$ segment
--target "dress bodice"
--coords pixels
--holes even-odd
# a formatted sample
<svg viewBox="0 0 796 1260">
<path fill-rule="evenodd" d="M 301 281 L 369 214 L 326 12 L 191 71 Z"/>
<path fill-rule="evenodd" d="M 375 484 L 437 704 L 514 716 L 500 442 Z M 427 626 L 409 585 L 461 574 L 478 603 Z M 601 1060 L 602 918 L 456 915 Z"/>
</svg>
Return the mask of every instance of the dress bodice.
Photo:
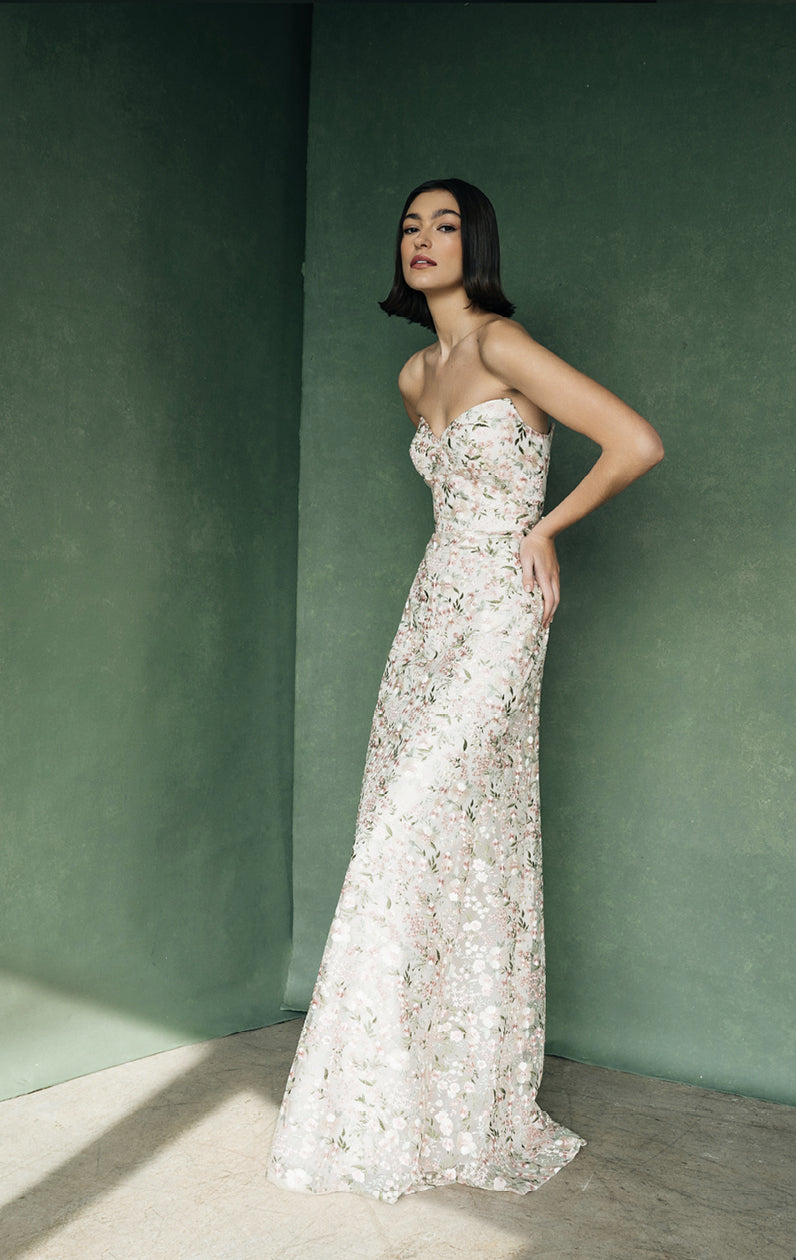
<svg viewBox="0 0 796 1260">
<path fill-rule="evenodd" d="M 493 534 L 517 534 L 529 529 L 541 516 L 546 484 L 552 429 L 545 436 L 528 427 L 509 398 L 498 398 L 471 407 L 453 420 L 439 438 L 433 433 L 424 419 L 420 421 L 410 449 L 413 464 L 432 490 L 437 533 L 459 532 Z"/>
</svg>

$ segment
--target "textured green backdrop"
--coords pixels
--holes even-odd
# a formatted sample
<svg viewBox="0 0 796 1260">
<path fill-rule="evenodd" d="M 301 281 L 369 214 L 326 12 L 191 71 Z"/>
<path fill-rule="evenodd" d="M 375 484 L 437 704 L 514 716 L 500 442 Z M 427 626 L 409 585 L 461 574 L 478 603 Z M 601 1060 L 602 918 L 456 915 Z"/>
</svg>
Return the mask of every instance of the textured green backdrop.
<svg viewBox="0 0 796 1260">
<path fill-rule="evenodd" d="M 0 8 L 0 293 L 0 507 L 2 511 L 0 838 L 3 852 L 0 921 L 0 1093 L 13 1094 L 179 1042 L 279 1020 L 289 943 L 289 867 L 299 390 L 309 10 L 307 6 L 10 4 Z"/>
<path fill-rule="evenodd" d="M 668 459 L 650 478 L 561 539 L 566 591 L 551 643 L 544 694 L 543 772 L 550 990 L 549 1049 L 579 1058 L 776 1098 L 793 1098 L 784 961 L 792 944 L 790 831 L 786 815 L 792 694 L 792 475 L 787 181 L 792 162 L 791 11 L 780 5 L 334 5 L 315 8 L 304 352 L 295 822 L 296 942 L 287 1001 L 306 1002 L 349 852 L 369 721 L 385 653 L 431 523 L 427 494 L 406 460 L 410 431 L 393 384 L 400 364 L 425 334 L 384 319 L 374 304 L 388 286 L 394 220 L 407 187 L 434 172 L 460 174 L 488 188 L 502 220 L 506 284 L 525 323 L 542 340 L 628 398 L 661 427 Z M 298 5 L 9 4 L 0 9 L 0 227 L 3 233 L 0 380 L 0 507 L 3 527 L 0 966 L 0 1093 L 12 1094 L 176 1043 L 278 1019 L 288 948 L 299 380 L 309 9 Z M 562 495 L 593 457 L 585 441 L 559 428 L 549 496 Z"/>
<path fill-rule="evenodd" d="M 793 936 L 792 833 L 786 822 L 792 694 L 793 478 L 788 183 L 793 161 L 789 39 L 794 11 L 779 5 L 332 5 L 315 10 L 310 126 L 300 515 L 294 840 L 295 944 L 287 1002 L 306 1003 L 350 849 L 370 716 L 386 651 L 430 526 L 429 499 L 406 457 L 411 430 L 393 384 L 400 365 L 426 335 L 386 319 L 375 306 L 388 288 L 395 217 L 410 186 L 435 175 L 457 174 L 486 188 L 496 204 L 504 243 L 504 279 L 522 320 L 539 339 L 625 397 L 661 429 L 668 458 L 651 476 L 561 539 L 565 597 L 552 636 L 543 701 L 543 792 L 549 964 L 549 1050 L 578 1059 L 773 1098 L 794 1098 L 785 962 Z M 586 470 L 596 451 L 582 438 L 559 428 L 553 447 L 552 503 Z"/>
</svg>

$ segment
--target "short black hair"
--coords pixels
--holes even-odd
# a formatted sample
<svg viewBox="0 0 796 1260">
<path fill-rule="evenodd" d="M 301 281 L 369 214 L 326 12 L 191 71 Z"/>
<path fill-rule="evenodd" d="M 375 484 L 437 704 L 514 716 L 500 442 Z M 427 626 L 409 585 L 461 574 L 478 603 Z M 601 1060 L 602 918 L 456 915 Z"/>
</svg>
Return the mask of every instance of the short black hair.
<svg viewBox="0 0 796 1260">
<path fill-rule="evenodd" d="M 515 306 L 505 297 L 500 280 L 500 253 L 497 221 L 494 209 L 489 199 L 480 189 L 463 180 L 453 178 L 427 181 L 412 190 L 406 199 L 398 226 L 394 279 L 390 294 L 378 305 L 389 315 L 397 315 L 432 330 L 434 326 L 425 295 L 410 288 L 405 282 L 401 258 L 401 246 L 404 220 L 410 205 L 419 194 L 433 190 L 446 190 L 457 200 L 461 216 L 463 275 L 464 287 L 471 305 L 487 312 L 508 316 L 514 314 Z"/>
</svg>

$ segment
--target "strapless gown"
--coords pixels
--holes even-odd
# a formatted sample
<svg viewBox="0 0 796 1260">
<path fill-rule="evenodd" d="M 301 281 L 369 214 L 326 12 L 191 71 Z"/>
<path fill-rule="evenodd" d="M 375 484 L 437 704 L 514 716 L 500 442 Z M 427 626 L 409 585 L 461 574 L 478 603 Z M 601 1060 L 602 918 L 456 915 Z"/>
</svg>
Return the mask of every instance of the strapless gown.
<svg viewBox="0 0 796 1260">
<path fill-rule="evenodd" d="M 354 848 L 280 1112 L 269 1171 L 271 1179 L 286 1188 L 319 1192 L 355 1191 L 392 1202 L 405 1193 L 453 1183 L 523 1193 L 539 1187 L 574 1156 L 583 1140 L 541 1112 L 535 1100 L 543 1066 L 545 992 L 538 764 L 539 697 L 547 639 L 539 591 L 524 592 L 518 560 L 518 540 L 542 513 L 551 438 L 528 429 L 509 399 L 495 399 L 466 410 L 437 438 L 422 420 L 409 448 L 416 468 L 432 488 L 436 527 L 412 585 L 381 684 L 369 743 Z"/>
</svg>

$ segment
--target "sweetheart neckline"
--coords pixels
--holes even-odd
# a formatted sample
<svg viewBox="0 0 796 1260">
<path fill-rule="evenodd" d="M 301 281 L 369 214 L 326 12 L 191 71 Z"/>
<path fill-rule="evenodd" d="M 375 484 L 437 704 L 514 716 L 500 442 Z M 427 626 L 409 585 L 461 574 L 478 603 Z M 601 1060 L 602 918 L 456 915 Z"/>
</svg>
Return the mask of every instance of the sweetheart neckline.
<svg viewBox="0 0 796 1260">
<path fill-rule="evenodd" d="M 525 422 L 509 396 L 504 396 L 485 400 L 466 409 L 450 421 L 443 429 L 441 434 L 436 434 L 424 416 L 420 415 L 418 427 L 420 423 L 424 424 L 431 437 L 437 442 L 441 442 L 450 428 L 472 412 L 492 404 L 500 402 L 507 402 L 525 426 L 528 432 L 543 441 L 551 436 L 553 427 L 551 423 L 547 433 L 542 433 Z"/>
</svg>

